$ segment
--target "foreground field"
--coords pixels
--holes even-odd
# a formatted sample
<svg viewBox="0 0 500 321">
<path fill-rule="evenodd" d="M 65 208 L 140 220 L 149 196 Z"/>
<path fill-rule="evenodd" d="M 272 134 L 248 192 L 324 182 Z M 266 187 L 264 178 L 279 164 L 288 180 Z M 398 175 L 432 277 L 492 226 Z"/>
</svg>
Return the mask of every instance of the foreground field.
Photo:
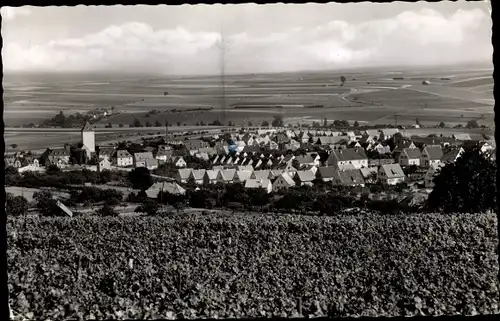
<svg viewBox="0 0 500 321">
<path fill-rule="evenodd" d="M 16 314 L 55 319 L 68 318 L 129 319 L 221 317 L 295 316 L 301 309 L 302 315 L 367 316 L 483 314 L 499 313 L 498 265 L 496 251 L 498 241 L 496 217 L 492 214 L 380 216 L 376 215 L 325 217 L 220 215 L 211 214 L 166 218 L 145 217 L 125 218 L 28 218 L 25 230 L 23 219 L 9 219 L 7 227 L 10 304 Z"/>
</svg>

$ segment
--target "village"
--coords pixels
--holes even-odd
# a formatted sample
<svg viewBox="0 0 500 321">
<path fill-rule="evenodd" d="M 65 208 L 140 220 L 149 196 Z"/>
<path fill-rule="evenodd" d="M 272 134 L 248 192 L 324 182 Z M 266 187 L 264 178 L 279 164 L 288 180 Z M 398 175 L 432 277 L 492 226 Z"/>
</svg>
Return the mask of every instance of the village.
<svg viewBox="0 0 500 321">
<path fill-rule="evenodd" d="M 124 142 L 110 146 L 96 146 L 95 131 L 88 121 L 81 129 L 81 144 L 55 149 L 47 149 L 42 155 L 34 155 L 30 152 L 18 151 L 5 157 L 6 167 L 13 166 L 21 174 L 28 172 L 43 172 L 50 166 L 56 166 L 64 172 L 85 169 L 95 171 L 130 171 L 137 168 L 147 168 L 155 179 L 161 178 L 146 190 L 147 197 L 156 198 L 160 191 L 176 194 L 184 194 L 186 185 L 205 187 L 215 184 L 242 184 L 245 189 L 263 189 L 268 193 L 283 191 L 295 186 L 312 186 L 319 182 L 328 186 L 363 187 L 376 184 L 382 187 L 392 187 L 400 185 L 427 193 L 432 190 L 434 178 L 441 167 L 458 159 L 466 147 L 474 146 L 494 157 L 496 146 L 494 140 L 472 140 L 468 134 L 463 134 L 446 137 L 431 135 L 427 137 L 405 137 L 398 128 L 354 130 L 309 129 L 276 127 L 223 130 L 220 134 L 206 135 L 185 135 L 183 139 L 173 135 L 159 136 L 155 139 L 144 139 L 142 144 Z"/>
</svg>

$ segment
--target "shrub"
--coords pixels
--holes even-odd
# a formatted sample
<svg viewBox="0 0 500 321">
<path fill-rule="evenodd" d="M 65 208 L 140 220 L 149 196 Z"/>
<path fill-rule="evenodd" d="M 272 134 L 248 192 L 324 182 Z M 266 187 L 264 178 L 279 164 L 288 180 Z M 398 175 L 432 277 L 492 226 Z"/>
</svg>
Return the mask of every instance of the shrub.
<svg viewBox="0 0 500 321">
<path fill-rule="evenodd" d="M 62 210 L 57 206 L 57 202 L 54 199 L 51 192 L 46 191 L 42 191 L 33 193 L 33 197 L 36 202 L 36 206 L 37 208 L 43 216 L 62 216 L 63 214 Z"/>
<path fill-rule="evenodd" d="M 7 192 L 6 199 L 6 211 L 7 215 L 12 216 L 20 216 L 26 214 L 29 208 L 29 204 L 27 200 L 27 199 L 22 196 L 13 196 L 12 194 L 8 193 Z"/>
<path fill-rule="evenodd" d="M 110 204 L 105 203 L 102 208 L 101 208 L 97 211 L 96 212 L 97 215 L 102 216 L 118 216 L 118 214 L 114 209 L 114 208 L 109 205 Z"/>
<path fill-rule="evenodd" d="M 142 204 L 135 209 L 135 212 L 144 213 L 148 215 L 154 215 L 158 214 L 159 207 L 158 203 L 154 200 L 149 198 L 147 198 L 143 200 Z"/>
</svg>

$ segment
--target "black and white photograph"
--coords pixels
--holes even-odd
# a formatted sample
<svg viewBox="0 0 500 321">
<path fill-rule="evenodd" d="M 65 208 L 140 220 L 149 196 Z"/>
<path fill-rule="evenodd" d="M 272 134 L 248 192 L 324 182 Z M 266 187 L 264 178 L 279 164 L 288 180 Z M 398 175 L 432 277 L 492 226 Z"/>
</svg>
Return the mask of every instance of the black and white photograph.
<svg viewBox="0 0 500 321">
<path fill-rule="evenodd" d="M 9 313 L 12 320 L 254 319 L 271 318 L 456 316 L 494 315 L 500 313 L 492 25 L 491 1 L 386 2 L 378 3 L 241 4 L 65 6 L 1 7 L 6 235 Z"/>
</svg>

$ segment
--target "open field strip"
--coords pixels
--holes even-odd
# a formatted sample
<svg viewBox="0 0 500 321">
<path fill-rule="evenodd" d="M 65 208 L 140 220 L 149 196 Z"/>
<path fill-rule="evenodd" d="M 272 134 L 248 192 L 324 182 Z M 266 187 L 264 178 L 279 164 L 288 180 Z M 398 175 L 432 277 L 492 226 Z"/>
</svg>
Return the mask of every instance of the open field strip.
<svg viewBox="0 0 500 321">
<path fill-rule="evenodd" d="M 135 217 L 103 218 L 97 217 L 55 218 L 27 217 L 24 230 L 24 219 L 7 219 L 10 304 L 15 314 L 24 315 L 31 312 L 34 318 L 139 319 L 217 317 L 221 318 L 273 316 L 289 317 L 297 315 L 299 297 L 303 316 L 394 316 L 422 314 L 429 316 L 461 314 L 469 315 L 499 313 L 498 262 L 496 252 L 498 241 L 496 218 L 494 214 L 445 214 L 383 215 L 370 214 L 315 217 L 284 215 L 249 215 L 232 213 L 165 217 Z"/>
</svg>

